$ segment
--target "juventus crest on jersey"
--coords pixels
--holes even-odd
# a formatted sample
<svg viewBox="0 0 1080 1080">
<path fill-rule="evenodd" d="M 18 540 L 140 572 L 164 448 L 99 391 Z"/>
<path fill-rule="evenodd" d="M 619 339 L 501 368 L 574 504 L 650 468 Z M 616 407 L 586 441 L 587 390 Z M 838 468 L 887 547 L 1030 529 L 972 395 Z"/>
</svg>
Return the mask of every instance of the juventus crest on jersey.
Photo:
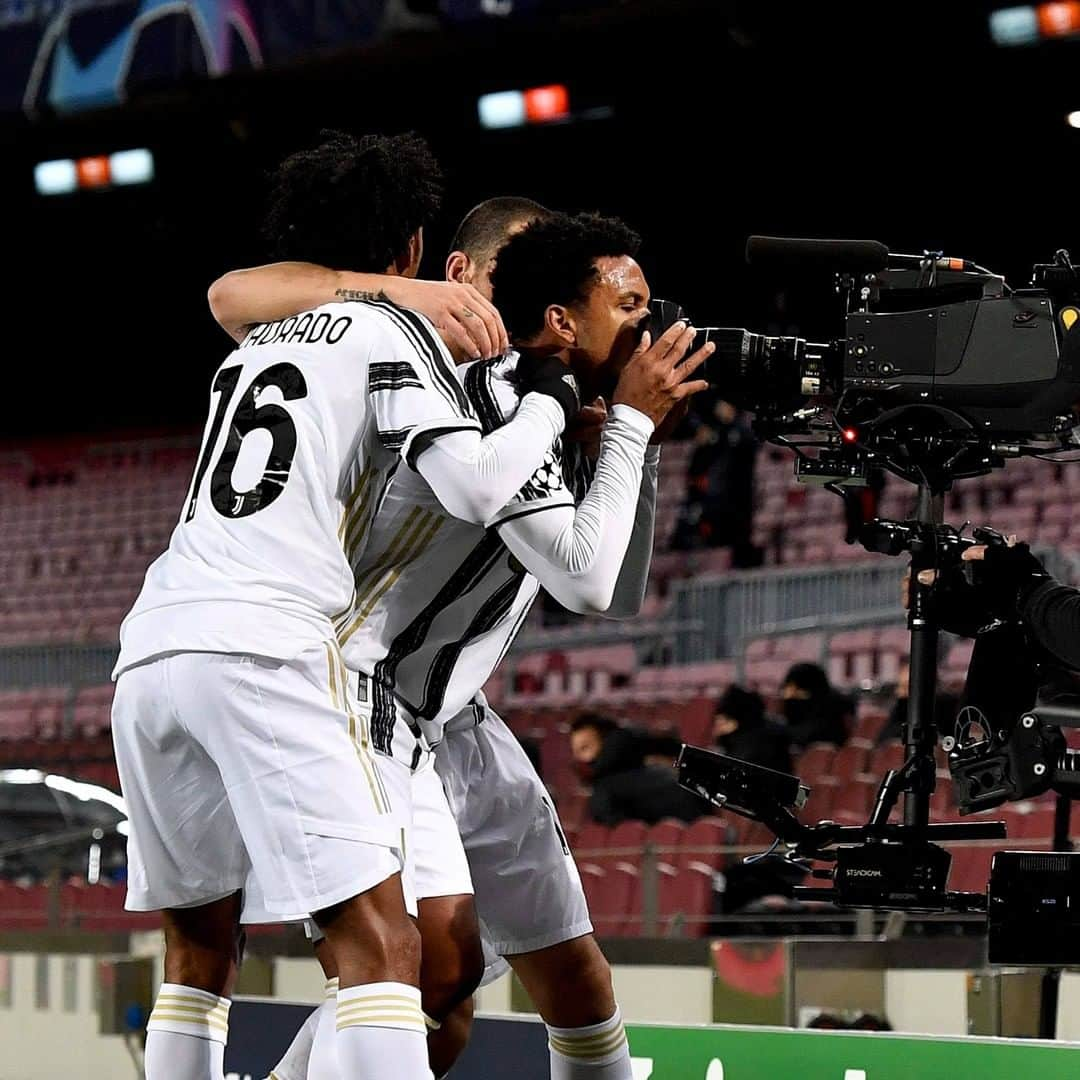
<svg viewBox="0 0 1080 1080">
<path fill-rule="evenodd" d="M 383 495 L 365 547 L 353 561 L 357 585 L 354 603 L 335 624 L 347 666 L 360 674 L 360 697 L 370 703 L 373 742 L 386 752 L 397 718 L 422 731 L 433 746 L 441 739 L 443 724 L 472 700 L 509 648 L 538 591 L 538 583 L 507 549 L 496 531 L 498 524 L 554 506 L 574 504 L 576 490 L 583 490 L 589 479 L 576 454 L 568 462 L 558 439 L 530 480 L 486 528 L 447 517 L 424 480 L 410 470 L 398 470 Z M 514 380 L 517 357 L 513 354 L 457 368 L 470 402 L 486 433 L 507 422 L 519 405 L 519 392 Z"/>
<path fill-rule="evenodd" d="M 401 456 L 420 433 L 479 427 L 442 343 L 424 317 L 382 302 L 329 305 L 274 324 L 256 327 L 215 374 L 202 447 L 187 500 L 167 551 L 149 568 L 141 594 L 122 626 L 118 671 L 156 655 L 174 651 L 237 652 L 290 660 L 314 642 L 332 640 L 334 619 L 352 608 L 355 563 L 361 556 L 376 506 Z"/>
</svg>

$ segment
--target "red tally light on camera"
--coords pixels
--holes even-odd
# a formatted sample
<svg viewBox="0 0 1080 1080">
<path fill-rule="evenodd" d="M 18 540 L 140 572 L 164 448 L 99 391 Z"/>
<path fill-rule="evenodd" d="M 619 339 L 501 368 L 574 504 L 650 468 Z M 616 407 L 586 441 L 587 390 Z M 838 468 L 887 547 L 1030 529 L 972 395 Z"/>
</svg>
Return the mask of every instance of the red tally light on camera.
<svg viewBox="0 0 1080 1080">
<path fill-rule="evenodd" d="M 569 92 L 565 85 L 553 84 L 526 90 L 524 94 L 527 121 L 531 123 L 549 122 L 568 118 L 570 109 Z"/>
<path fill-rule="evenodd" d="M 858 439 L 858 433 L 857 429 L 851 428 L 844 428 L 842 431 L 842 437 L 845 443 L 855 443 Z"/>
</svg>

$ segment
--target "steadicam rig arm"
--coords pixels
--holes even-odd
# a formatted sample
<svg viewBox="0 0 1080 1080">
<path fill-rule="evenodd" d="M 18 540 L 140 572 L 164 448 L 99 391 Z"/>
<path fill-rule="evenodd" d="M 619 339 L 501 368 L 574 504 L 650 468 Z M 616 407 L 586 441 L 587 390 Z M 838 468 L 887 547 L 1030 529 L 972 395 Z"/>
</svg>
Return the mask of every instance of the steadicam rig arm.
<svg viewBox="0 0 1080 1080">
<path fill-rule="evenodd" d="M 827 821 L 804 825 L 795 814 L 805 806 L 809 788 L 797 777 L 767 769 L 702 748 L 685 745 L 676 761 L 680 784 L 715 805 L 768 826 L 784 849 L 775 856 L 807 868 L 814 877 L 832 882 L 829 887 L 797 887 L 796 894 L 800 899 L 832 902 L 842 907 L 926 911 L 986 911 L 986 893 L 948 892 L 947 883 L 952 856 L 932 841 L 953 842 L 1005 838 L 1003 822 L 909 826 L 887 820 L 902 788 L 904 769 L 892 772 L 884 779 L 870 822 L 856 827 Z M 827 864 L 811 868 L 810 862 Z"/>
</svg>

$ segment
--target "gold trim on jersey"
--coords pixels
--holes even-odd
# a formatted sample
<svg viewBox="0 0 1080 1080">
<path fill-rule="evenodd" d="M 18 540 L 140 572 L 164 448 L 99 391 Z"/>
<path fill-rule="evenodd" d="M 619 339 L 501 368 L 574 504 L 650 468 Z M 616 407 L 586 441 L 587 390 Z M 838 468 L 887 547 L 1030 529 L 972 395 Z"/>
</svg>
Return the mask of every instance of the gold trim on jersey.
<svg viewBox="0 0 1080 1080">
<path fill-rule="evenodd" d="M 369 748 L 370 742 L 367 738 L 357 741 L 357 718 L 349 706 L 347 673 L 339 650 L 334 643 L 324 642 L 327 657 L 330 698 L 333 708 L 346 716 L 348 733 L 366 777 L 373 802 L 378 813 L 385 814 L 390 813 L 390 801 Z"/>
<path fill-rule="evenodd" d="M 370 461 L 361 472 L 345 501 L 338 531 L 338 535 L 345 557 L 351 568 L 359 538 L 363 536 L 370 519 L 365 523 L 364 519 L 369 508 L 373 508 L 375 502 L 372 498 L 375 486 L 373 482 L 375 475 Z M 350 600 L 345 607 L 332 616 L 331 620 L 337 630 L 339 623 L 346 622 L 354 610 L 356 595 L 354 587 Z"/>
<path fill-rule="evenodd" d="M 344 507 L 338 532 L 339 538 L 343 543 L 349 528 L 353 521 L 352 512 L 355 505 L 367 489 L 372 477 L 372 466 L 369 462 L 358 477 L 353 488 L 347 498 Z"/>
<path fill-rule="evenodd" d="M 430 525 L 427 531 L 420 539 L 419 543 L 401 563 L 391 571 L 378 589 L 371 595 L 366 604 L 359 612 L 358 616 L 361 622 L 365 621 L 385 593 L 394 585 L 404 568 L 422 555 L 446 519 L 439 515 Z M 362 602 L 362 598 L 358 598 L 357 605 Z"/>
<path fill-rule="evenodd" d="M 413 507 L 383 553 L 357 581 L 356 594 L 352 610 L 356 613 L 345 628 L 339 627 L 339 641 L 342 647 L 366 620 L 380 599 L 399 577 L 403 569 L 423 554 L 445 519 L 441 514 Z"/>
</svg>

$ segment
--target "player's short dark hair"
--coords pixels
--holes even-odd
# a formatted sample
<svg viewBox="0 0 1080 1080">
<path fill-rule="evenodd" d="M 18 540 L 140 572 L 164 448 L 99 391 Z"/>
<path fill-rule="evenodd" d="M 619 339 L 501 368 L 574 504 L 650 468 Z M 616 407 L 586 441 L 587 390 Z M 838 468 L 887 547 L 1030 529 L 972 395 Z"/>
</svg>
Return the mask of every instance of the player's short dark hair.
<svg viewBox="0 0 1080 1080">
<path fill-rule="evenodd" d="M 603 737 L 619 727 L 618 723 L 610 717 L 600 713 L 590 712 L 579 715 L 570 723 L 570 733 L 589 728 L 595 729 Z"/>
<path fill-rule="evenodd" d="M 421 227 L 430 223 L 440 209 L 443 192 L 442 171 L 425 141 L 415 134 L 353 136 L 339 131 L 322 131 L 319 146 L 290 155 L 275 171 L 262 233 L 276 259 L 307 261 L 334 268 L 365 272 L 382 272 L 407 250 L 410 237 Z"/>
<path fill-rule="evenodd" d="M 535 221 L 509 240 L 500 252 L 492 275 L 493 299 L 513 340 L 522 341 L 533 337 L 543 328 L 546 308 L 554 304 L 569 306 L 586 300 L 590 288 L 598 276 L 596 260 L 609 256 L 636 256 L 640 246 L 640 236 L 619 219 L 592 214 L 551 213 L 546 217 Z"/>
<path fill-rule="evenodd" d="M 464 252 L 474 263 L 483 264 L 495 257 L 506 241 L 510 231 L 517 223 L 527 223 L 549 216 L 552 212 L 537 202 L 528 198 L 512 196 L 502 196 L 488 199 L 474 207 L 462 220 L 453 238 L 450 250 Z"/>
</svg>

